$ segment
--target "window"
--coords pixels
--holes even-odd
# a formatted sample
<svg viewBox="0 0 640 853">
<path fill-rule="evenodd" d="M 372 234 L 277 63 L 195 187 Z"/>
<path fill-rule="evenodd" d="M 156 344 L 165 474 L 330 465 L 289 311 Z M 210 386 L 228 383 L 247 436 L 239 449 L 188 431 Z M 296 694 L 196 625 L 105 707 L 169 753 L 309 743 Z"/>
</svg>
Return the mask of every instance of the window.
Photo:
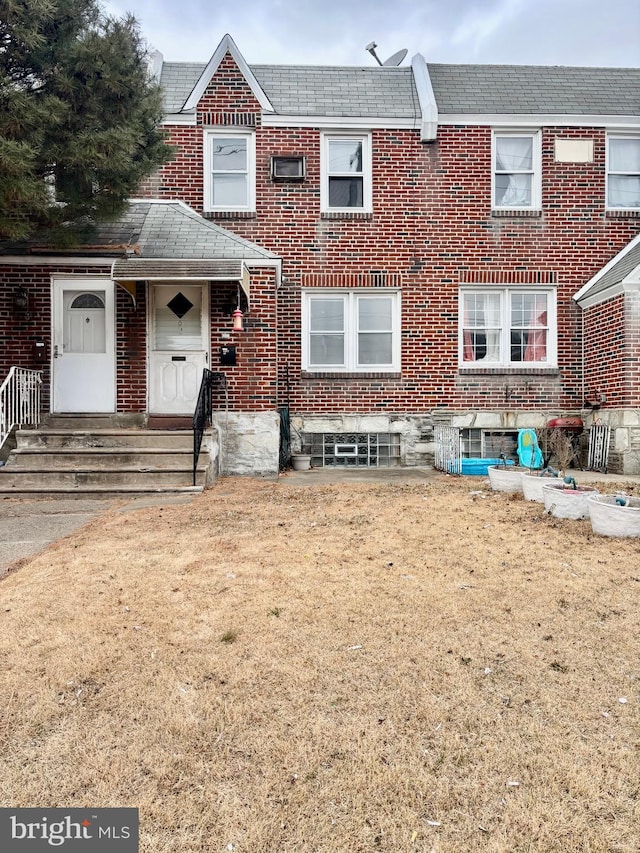
<svg viewBox="0 0 640 853">
<path fill-rule="evenodd" d="M 322 142 L 322 181 L 321 204 L 322 210 L 326 212 L 370 212 L 372 208 L 371 201 L 371 142 L 369 134 L 349 135 L 324 134 Z"/>
<path fill-rule="evenodd" d="M 535 210 L 541 207 L 540 133 L 511 132 L 507 133 L 495 132 L 493 138 L 493 170 L 492 209 Z"/>
<path fill-rule="evenodd" d="M 358 371 L 362 372 L 395 371 L 400 370 L 400 335 L 399 326 L 400 296 L 398 292 L 384 294 L 337 291 L 305 294 L 303 298 L 303 369 L 313 371 Z"/>
<path fill-rule="evenodd" d="M 502 366 L 511 367 L 534 366 L 556 366 L 555 292 L 511 289 L 461 291 L 460 340 L 460 365 L 465 366 Z"/>
<path fill-rule="evenodd" d="M 253 133 L 213 131 L 205 133 L 205 169 L 206 173 L 204 199 L 205 211 L 253 211 L 255 207 L 255 137 Z"/>
<path fill-rule="evenodd" d="M 640 136 L 610 135 L 607 140 L 607 207 L 617 209 L 640 209 Z"/>
</svg>

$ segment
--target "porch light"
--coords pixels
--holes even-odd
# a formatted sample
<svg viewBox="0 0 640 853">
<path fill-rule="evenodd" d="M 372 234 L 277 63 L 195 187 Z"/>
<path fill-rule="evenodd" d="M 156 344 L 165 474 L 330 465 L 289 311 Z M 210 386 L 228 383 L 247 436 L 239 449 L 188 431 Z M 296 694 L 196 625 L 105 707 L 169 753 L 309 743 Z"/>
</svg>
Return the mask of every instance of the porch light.
<svg viewBox="0 0 640 853">
<path fill-rule="evenodd" d="M 29 304 L 28 294 L 25 288 L 19 285 L 14 292 L 13 301 L 15 309 L 20 312 L 27 312 Z"/>
<path fill-rule="evenodd" d="M 244 331 L 243 320 L 243 313 L 240 307 L 240 286 L 238 283 L 237 292 L 237 305 L 236 309 L 232 312 L 233 322 L 233 331 Z"/>
<path fill-rule="evenodd" d="M 238 306 L 232 313 L 233 321 L 233 331 L 244 331 L 243 320 L 243 313 Z"/>
</svg>

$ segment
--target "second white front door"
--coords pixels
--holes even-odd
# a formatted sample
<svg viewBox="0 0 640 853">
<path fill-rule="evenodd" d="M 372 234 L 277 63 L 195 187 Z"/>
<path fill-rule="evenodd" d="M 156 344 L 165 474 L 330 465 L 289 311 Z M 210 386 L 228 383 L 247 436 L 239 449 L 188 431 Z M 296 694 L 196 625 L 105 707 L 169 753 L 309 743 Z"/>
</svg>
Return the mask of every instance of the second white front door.
<svg viewBox="0 0 640 853">
<path fill-rule="evenodd" d="M 55 279 L 52 287 L 53 311 L 52 408 L 53 413 L 111 413 L 115 411 L 116 378 L 114 296 L 114 283 L 107 279 Z"/>
<path fill-rule="evenodd" d="M 203 369 L 209 365 L 209 284 L 174 283 L 170 284 L 151 284 L 149 296 L 149 412 L 155 414 L 193 414 L 197 400 Z"/>
</svg>

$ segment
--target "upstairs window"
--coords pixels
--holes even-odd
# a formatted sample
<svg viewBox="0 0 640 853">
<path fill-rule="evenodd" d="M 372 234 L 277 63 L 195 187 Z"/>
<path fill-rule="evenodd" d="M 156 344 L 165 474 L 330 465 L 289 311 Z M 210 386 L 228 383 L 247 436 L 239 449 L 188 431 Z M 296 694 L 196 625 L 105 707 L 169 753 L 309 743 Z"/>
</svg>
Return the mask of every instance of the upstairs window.
<svg viewBox="0 0 640 853">
<path fill-rule="evenodd" d="M 361 293 L 354 291 L 333 291 L 320 293 L 305 293 L 303 301 L 303 369 L 311 371 L 346 371 L 358 372 L 400 371 L 400 292 L 386 293 Z"/>
<path fill-rule="evenodd" d="M 205 159 L 204 206 L 206 211 L 253 211 L 255 207 L 255 138 L 254 133 L 211 131 L 205 133 Z"/>
<path fill-rule="evenodd" d="M 556 366 L 555 291 L 527 291 L 505 288 L 495 290 L 469 290 L 461 292 L 460 332 L 460 364 L 464 367 L 476 366 L 497 367 Z"/>
<path fill-rule="evenodd" d="M 640 136 L 610 135 L 607 140 L 607 207 L 611 209 L 640 209 Z"/>
<path fill-rule="evenodd" d="M 493 138 L 493 163 L 492 208 L 498 210 L 538 210 L 541 206 L 540 141 L 540 132 L 495 132 Z"/>
<path fill-rule="evenodd" d="M 369 134 L 324 134 L 322 142 L 322 196 L 321 200 L 322 210 L 326 212 L 371 212 L 371 142 Z"/>
</svg>

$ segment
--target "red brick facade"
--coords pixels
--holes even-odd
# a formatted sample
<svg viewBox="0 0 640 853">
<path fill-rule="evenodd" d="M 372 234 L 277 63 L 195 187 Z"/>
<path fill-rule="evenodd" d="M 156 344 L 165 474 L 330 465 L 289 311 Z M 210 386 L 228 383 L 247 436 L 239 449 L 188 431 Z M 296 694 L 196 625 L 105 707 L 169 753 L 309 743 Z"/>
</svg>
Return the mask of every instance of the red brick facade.
<svg viewBox="0 0 640 853">
<path fill-rule="evenodd" d="M 421 144 L 418 131 L 379 129 L 372 130 L 373 214 L 322 214 L 320 208 L 320 128 L 260 127 L 260 107 L 228 53 L 199 103 L 195 126 L 168 126 L 170 141 L 180 149 L 172 163 L 164 168 L 153 190 L 162 198 L 181 198 L 201 212 L 203 208 L 203 127 L 212 123 L 256 126 L 256 215 L 207 214 L 225 227 L 282 256 L 285 282 L 278 295 L 279 401 L 289 398 L 293 410 L 302 414 L 329 412 L 426 412 L 440 406 L 450 409 L 525 409 L 574 410 L 582 406 L 584 389 L 582 370 L 582 313 L 571 297 L 638 232 L 638 218 L 606 215 L 605 208 L 605 130 L 601 127 L 543 127 L 542 132 L 542 212 L 536 215 L 494 214 L 491 208 L 491 126 L 440 126 L 435 144 Z M 402 369 L 400 375 L 360 375 L 304 376 L 301 370 L 300 292 L 312 280 L 325 286 L 348 286 L 348 275 L 382 271 L 402 281 Z M 556 283 L 558 295 L 558 369 L 458 369 L 458 298 L 461 283 L 539 281 Z M 303 183 L 277 183 L 269 175 L 272 155 L 305 155 L 307 176 Z M 557 163 L 554 157 L 555 137 L 594 140 L 594 158 L 592 163 Z M 633 383 L 626 382 L 615 393 L 615 399 L 632 405 Z M 605 362 L 615 373 L 615 357 Z"/>
</svg>

